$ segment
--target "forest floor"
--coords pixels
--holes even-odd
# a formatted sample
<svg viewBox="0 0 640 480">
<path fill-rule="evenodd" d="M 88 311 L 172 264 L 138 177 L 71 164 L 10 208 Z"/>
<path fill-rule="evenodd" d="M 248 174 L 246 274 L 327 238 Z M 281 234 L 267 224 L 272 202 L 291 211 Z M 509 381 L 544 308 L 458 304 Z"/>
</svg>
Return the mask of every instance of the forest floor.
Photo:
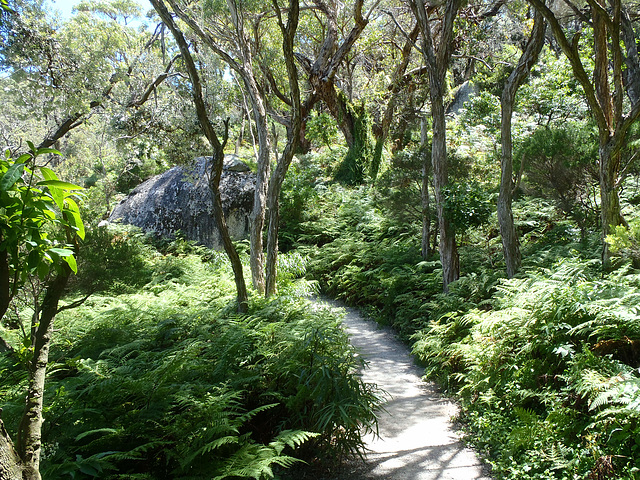
<svg viewBox="0 0 640 480">
<path fill-rule="evenodd" d="M 422 371 L 414 362 L 407 347 L 398 339 L 390 329 L 380 327 L 376 322 L 366 319 L 355 309 L 344 307 L 346 312 L 344 323 L 353 344 L 367 360 L 367 366 L 362 373 L 365 382 L 377 384 L 387 395 L 385 410 L 379 414 L 379 436 L 370 435 L 365 438 L 368 451 L 365 462 L 353 460 L 329 480 L 489 480 L 488 469 L 480 460 L 474 451 L 464 446 L 451 421 L 458 411 L 456 405 L 438 393 L 436 386 L 421 379 Z M 322 301 L 333 307 L 343 307 L 338 303 L 326 299 Z"/>
</svg>

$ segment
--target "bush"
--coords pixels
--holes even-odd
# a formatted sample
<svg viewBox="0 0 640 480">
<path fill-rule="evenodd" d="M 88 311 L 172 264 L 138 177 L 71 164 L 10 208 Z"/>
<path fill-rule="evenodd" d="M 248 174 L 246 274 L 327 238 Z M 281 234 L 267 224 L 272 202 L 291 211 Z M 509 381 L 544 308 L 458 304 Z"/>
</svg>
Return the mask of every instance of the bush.
<svg viewBox="0 0 640 480">
<path fill-rule="evenodd" d="M 335 314 L 296 296 L 311 289 L 298 286 L 305 262 L 299 254 L 281 256 L 282 295 L 269 300 L 252 298 L 249 314 L 238 318 L 233 309 L 234 288 L 228 263 L 215 260 L 223 255 L 211 253 L 204 258 L 196 254 L 160 255 L 134 235 L 124 238 L 120 229 L 109 243 L 107 231 L 102 231 L 91 241 L 106 247 L 102 257 L 106 264 L 104 285 L 80 307 L 60 314 L 47 387 L 42 471 L 44 478 L 244 478 L 272 478 L 280 468 L 290 467 L 297 459 L 333 461 L 363 449 L 362 435 L 375 428 L 375 411 L 380 404 L 375 386 L 363 383 L 357 372 L 362 366 Z M 19 358 L 2 356 L 0 390 L 6 402 L 3 417 L 7 426 L 14 428 L 23 404 L 18 387 L 25 381 Z M 145 268 L 117 286 L 111 280 L 117 277 L 126 254 Z"/>
</svg>

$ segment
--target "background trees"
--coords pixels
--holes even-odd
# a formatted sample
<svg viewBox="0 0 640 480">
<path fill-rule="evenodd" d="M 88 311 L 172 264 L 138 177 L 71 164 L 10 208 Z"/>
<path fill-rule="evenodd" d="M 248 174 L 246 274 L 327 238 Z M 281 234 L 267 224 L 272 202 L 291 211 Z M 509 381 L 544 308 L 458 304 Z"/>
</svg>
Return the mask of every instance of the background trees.
<svg viewBox="0 0 640 480">
<path fill-rule="evenodd" d="M 636 375 L 615 362 L 636 368 L 637 330 L 627 307 L 635 297 L 632 257 L 638 257 L 637 168 L 638 108 L 637 19 L 631 4 L 613 1 L 551 6 L 537 0 L 431 4 L 423 1 L 291 2 L 193 2 L 153 0 L 159 14 L 140 27 L 141 13 L 132 2 L 82 2 L 73 18 L 55 20 L 39 2 L 15 2 L 16 16 L 3 14 L 0 136 L 14 159 L 27 149 L 26 138 L 37 138 L 36 145 L 55 145 L 65 156 L 49 158 L 61 178 L 86 186 L 86 203 L 75 210 L 56 203 L 55 182 L 40 190 L 54 213 L 85 214 L 96 245 L 110 254 L 109 295 L 129 295 L 122 310 L 137 311 L 135 295 L 162 303 L 164 291 L 178 305 L 144 317 L 144 356 L 120 358 L 141 348 L 133 333 L 134 317 L 101 311 L 101 299 L 82 311 L 97 321 L 100 341 L 84 351 L 86 327 L 78 317 L 66 317 L 70 345 L 55 347 L 65 371 L 55 380 L 53 429 L 65 442 L 44 467 L 60 475 L 87 470 L 98 476 L 111 468 L 134 476 L 159 457 L 167 460 L 159 476 L 189 475 L 209 462 L 221 473 L 238 472 L 225 458 L 241 459 L 263 473 L 289 455 L 279 447 L 298 448 L 301 441 L 358 446 L 357 426 L 316 406 L 314 392 L 331 387 L 317 371 L 307 378 L 297 370 L 305 361 L 333 364 L 331 382 L 344 375 L 349 386 L 334 413 L 354 395 L 363 423 L 369 420 L 370 392 L 346 375 L 333 360 L 350 354 L 332 326 L 308 330 L 317 317 L 301 315 L 301 323 L 270 325 L 275 310 L 294 316 L 307 305 L 288 306 L 286 297 L 310 293 L 312 286 L 292 287 L 310 259 L 310 274 L 327 290 L 367 309 L 409 338 L 418 332 L 416 349 L 448 386 L 469 400 L 472 423 L 480 430 L 487 418 L 517 443 L 503 458 L 525 455 L 533 471 L 583 475 L 607 471 L 609 446 L 597 433 L 593 445 L 566 446 L 577 431 L 568 425 L 589 425 L 599 393 L 622 399 L 612 380 L 619 371 L 632 390 Z M 215 167 L 210 180 L 215 193 L 223 155 L 234 151 L 258 174 L 250 244 L 227 242 L 242 318 L 227 315 L 232 288 L 214 289 L 230 265 L 219 255 L 182 242 L 149 245 L 129 230 L 103 231 L 95 226 L 117 200 L 152 174 L 197 155 L 213 154 Z M 7 238 L 22 227 L 12 223 L 0 238 L 0 305 L 3 310 L 0 350 L 9 352 L 0 368 L 17 378 L 24 339 L 34 352 L 28 327 L 21 331 L 16 319 L 32 318 L 23 301 L 37 285 L 16 280 L 15 273 L 52 263 L 73 268 L 70 247 L 34 245 L 11 249 Z M 157 385 L 166 397 L 138 391 L 131 395 L 136 421 L 128 425 L 126 390 L 114 396 L 111 427 L 79 403 L 90 387 L 100 391 L 102 378 L 111 375 L 132 387 L 124 369 L 145 369 L 145 385 Z M 631 458 L 634 423 L 602 411 L 597 422 Z M 198 454 L 185 459 L 179 431 L 218 413 L 232 430 L 210 423 L 186 442 Z M 148 428 L 138 423 L 148 405 L 177 420 L 172 425 Z M 513 312 L 522 304 L 549 328 L 544 332 Z M 605 365 L 606 380 L 576 387 L 596 365 Z M 15 167 L 5 161 L 6 183 L 25 193 Z M 529 443 L 512 426 L 519 420 L 538 432 Z M 547 456 L 528 453 L 535 442 L 556 446 Z M 593 253 L 605 237 L 613 246 L 598 263 Z M 498 373 L 505 358 L 517 363 L 512 378 Z M 632 472 L 632 460 L 608 459 L 621 472 Z M 208 380 L 205 387 L 189 378 L 189 364 Z M 619 310 L 610 329 L 606 313 L 620 296 Z M 567 428 L 554 430 L 553 412 L 561 410 Z M 598 265 L 618 270 L 598 283 Z M 14 201 L 3 197 L 1 215 L 9 218 Z M 64 432 L 64 408 L 73 412 L 74 425 Z M 74 295 L 87 294 L 81 281 L 67 285 Z M 113 454 L 110 442 L 127 445 L 127 454 Z M 269 407 L 279 420 L 276 426 L 260 413 Z M 2 394 L 15 399 L 15 388 L 0 382 Z M 56 215 L 48 214 L 33 229 L 54 235 L 41 224 Z M 248 260 L 254 289 L 243 281 Z M 200 352 L 217 367 L 207 374 Z M 537 403 L 518 397 L 520 384 Z M 540 288 L 529 298 L 517 289 Z M 511 466 L 504 475 L 528 474 Z M 558 305 L 567 307 L 555 316 L 546 315 Z M 498 372 L 485 382 L 480 370 Z M 9 258 L 26 258 L 25 270 Z M 618 438 L 617 421 L 629 435 Z M 583 298 L 564 285 L 578 285 Z M 494 437 L 484 439 L 502 453 Z M 82 259 L 89 272 L 96 260 Z M 202 391 L 217 392 L 204 402 Z M 80 235 L 78 222 L 66 225 Z M 5 414 L 16 421 L 17 407 Z"/>
</svg>

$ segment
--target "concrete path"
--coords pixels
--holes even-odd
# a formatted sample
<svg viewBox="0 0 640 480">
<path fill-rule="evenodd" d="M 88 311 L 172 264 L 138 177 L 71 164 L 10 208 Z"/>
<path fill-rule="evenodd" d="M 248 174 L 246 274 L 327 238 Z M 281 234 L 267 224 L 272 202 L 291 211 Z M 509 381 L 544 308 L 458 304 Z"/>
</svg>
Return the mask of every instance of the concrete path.
<svg viewBox="0 0 640 480">
<path fill-rule="evenodd" d="M 376 384 L 390 395 L 379 420 L 379 439 L 371 435 L 365 439 L 369 450 L 366 463 L 356 462 L 340 475 L 339 479 L 362 480 L 490 480 L 482 464 L 473 451 L 462 444 L 452 426 L 451 419 L 457 412 L 456 406 L 438 394 L 434 385 L 421 380 L 422 370 L 414 363 L 407 347 L 399 341 L 389 329 L 381 329 L 375 322 L 365 320 L 356 309 L 345 308 L 346 314 L 344 325 L 351 337 L 352 344 L 359 349 L 369 364 L 363 373 L 363 379 L 367 382 Z M 333 307 L 338 307 L 338 302 L 323 300 Z"/>
</svg>

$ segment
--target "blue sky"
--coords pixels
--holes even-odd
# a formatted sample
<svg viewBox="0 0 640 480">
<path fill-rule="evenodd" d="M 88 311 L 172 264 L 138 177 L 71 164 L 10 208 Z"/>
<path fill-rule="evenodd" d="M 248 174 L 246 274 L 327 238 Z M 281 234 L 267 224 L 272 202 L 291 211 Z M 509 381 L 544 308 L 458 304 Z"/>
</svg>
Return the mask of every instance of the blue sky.
<svg viewBox="0 0 640 480">
<path fill-rule="evenodd" d="M 82 0 L 49 0 L 48 3 L 52 6 L 54 10 L 58 10 L 61 14 L 63 18 L 69 18 L 72 13 L 72 8 Z M 152 8 L 150 2 L 147 0 L 136 0 L 143 8 L 143 13 Z"/>
</svg>

